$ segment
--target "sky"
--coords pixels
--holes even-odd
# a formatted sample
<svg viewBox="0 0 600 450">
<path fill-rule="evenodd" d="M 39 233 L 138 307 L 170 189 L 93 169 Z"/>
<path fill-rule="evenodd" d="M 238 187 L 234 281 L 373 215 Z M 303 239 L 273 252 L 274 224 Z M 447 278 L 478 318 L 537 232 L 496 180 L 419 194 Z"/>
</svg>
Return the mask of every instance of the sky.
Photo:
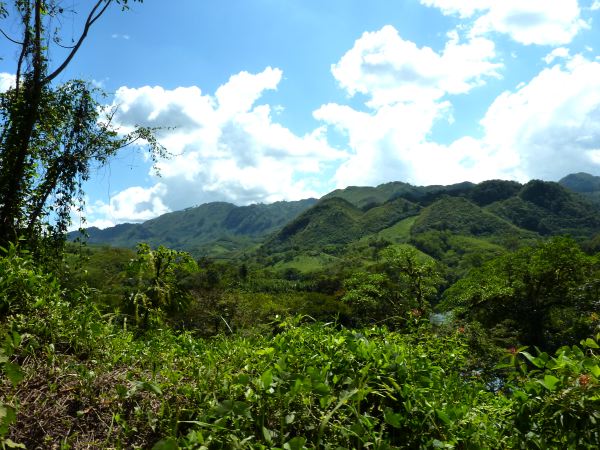
<svg viewBox="0 0 600 450">
<path fill-rule="evenodd" d="M 423 185 L 504 178 L 524 182 L 533 178 L 555 181 L 568 174 L 583 171 L 600 176 L 600 30 L 600 0 L 146 0 L 124 12 L 114 7 L 94 25 L 83 47 L 58 82 L 77 77 L 90 80 L 109 94 L 105 101 L 119 108 L 115 119 L 124 133 L 136 125 L 162 127 L 157 137 L 173 156 L 157 163 L 161 176 L 157 177 L 143 149 L 127 148 L 106 166 L 95 169 L 87 185 L 86 226 L 106 227 L 125 222 L 139 222 L 173 211 L 213 201 L 226 201 L 239 205 L 319 197 L 337 188 L 400 181 Z M 91 1 L 62 0 L 66 11 L 77 10 L 77 14 L 67 14 L 60 24 L 65 39 L 76 39 Z M 16 47 L 3 38 L 0 43 L 0 89 L 7 87 L 15 71 Z M 1 28 L 10 35 L 19 28 L 7 21 Z M 50 50 L 55 63 L 62 57 L 60 47 Z"/>
</svg>

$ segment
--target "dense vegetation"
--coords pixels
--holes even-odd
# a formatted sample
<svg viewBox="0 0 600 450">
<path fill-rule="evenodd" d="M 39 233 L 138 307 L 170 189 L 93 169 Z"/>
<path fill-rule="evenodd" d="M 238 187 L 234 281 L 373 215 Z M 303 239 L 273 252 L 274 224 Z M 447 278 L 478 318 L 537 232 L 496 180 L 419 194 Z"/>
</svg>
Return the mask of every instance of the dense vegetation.
<svg viewBox="0 0 600 450">
<path fill-rule="evenodd" d="M 61 262 L 55 260 L 51 269 L 36 262 L 28 251 L 12 246 L 1 256 L 0 298 L 2 343 L 0 398 L 0 440 L 5 447 L 120 448 L 550 448 L 596 448 L 600 443 L 600 371 L 598 349 L 600 260 L 583 252 L 574 240 L 557 238 L 494 257 L 455 283 L 442 263 L 406 244 L 382 245 L 367 263 L 338 265 L 316 272 L 274 272 L 257 264 L 192 259 L 186 253 L 141 245 L 137 251 L 70 244 Z"/>
<path fill-rule="evenodd" d="M 15 0 L 10 7 L 0 0 L 0 18 L 14 17 L 22 40 L 9 39 L 19 49 L 14 86 L 0 94 L 0 444 L 1 448 L 151 448 L 155 449 L 452 448 L 600 448 L 600 211 L 597 206 L 599 180 L 586 174 L 573 174 L 558 184 L 534 180 L 524 185 L 502 180 L 420 188 L 399 182 L 335 191 L 319 200 L 240 207 L 218 202 L 163 216 L 140 225 L 125 224 L 110 230 L 88 230 L 92 242 L 118 244 L 121 248 L 64 242 L 71 209 L 82 205 L 82 185 L 92 166 L 103 164 L 124 145 L 143 141 L 154 158 L 165 153 L 150 129 L 137 129 L 126 136 L 110 124 L 113 111 L 103 110 L 90 84 L 75 79 L 58 86 L 54 81 L 74 57 L 93 25 L 113 4 L 127 9 L 128 0 L 95 0 L 84 19 L 82 32 L 71 47 L 62 45 L 60 24 L 66 12 L 59 1 Z M 68 55 L 51 70 L 54 45 L 61 45 Z"/>
</svg>

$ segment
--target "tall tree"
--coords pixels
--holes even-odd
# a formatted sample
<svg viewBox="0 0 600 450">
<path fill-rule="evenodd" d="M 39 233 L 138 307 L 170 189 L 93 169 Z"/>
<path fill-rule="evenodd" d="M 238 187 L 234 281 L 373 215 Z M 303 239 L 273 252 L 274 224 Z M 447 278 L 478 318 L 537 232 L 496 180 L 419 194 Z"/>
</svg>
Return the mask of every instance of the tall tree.
<svg viewBox="0 0 600 450">
<path fill-rule="evenodd" d="M 101 108 L 96 99 L 96 93 L 86 82 L 75 80 L 56 87 L 53 82 L 64 71 L 80 49 L 94 24 L 115 4 L 126 10 L 129 3 L 144 0 L 96 0 L 88 13 L 80 34 L 71 46 L 64 46 L 60 29 L 51 27 L 63 15 L 77 13 L 63 9 L 61 0 L 14 0 L 11 8 L 4 2 L 0 2 L 0 17 L 5 21 L 11 19 L 20 23 L 21 35 L 17 37 L 10 36 L 0 28 L 3 35 L 18 47 L 14 86 L 0 96 L 0 247 L 23 236 L 35 247 L 39 236 L 59 237 L 63 235 L 69 222 L 71 207 L 81 198 L 81 183 L 87 179 L 91 164 L 104 162 L 121 148 L 135 142 L 148 144 L 154 159 L 164 154 L 164 149 L 157 143 L 150 129 L 141 128 L 122 136 L 111 122 L 115 111 Z M 67 51 L 66 56 L 53 66 L 50 55 L 54 46 L 60 46 Z"/>
<path fill-rule="evenodd" d="M 589 336 L 598 324 L 597 312 L 600 305 L 599 274 L 598 259 L 584 254 L 576 242 L 569 238 L 557 237 L 530 248 L 525 248 L 496 258 L 476 269 L 445 291 L 442 307 L 454 309 L 455 315 L 480 322 L 490 330 L 490 335 L 501 343 L 507 343 L 516 335 L 519 344 L 533 345 L 545 350 L 551 350 Z"/>
</svg>

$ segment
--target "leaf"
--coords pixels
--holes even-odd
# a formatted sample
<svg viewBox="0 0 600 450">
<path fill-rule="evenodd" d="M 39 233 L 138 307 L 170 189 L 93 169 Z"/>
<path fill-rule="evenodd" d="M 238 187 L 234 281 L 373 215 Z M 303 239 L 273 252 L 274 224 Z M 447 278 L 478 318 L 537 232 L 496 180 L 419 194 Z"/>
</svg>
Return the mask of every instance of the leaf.
<svg viewBox="0 0 600 450">
<path fill-rule="evenodd" d="M 145 391 L 153 393 L 160 396 L 162 395 L 162 392 L 159 386 L 153 383 L 146 381 L 142 381 L 144 382 L 137 382 L 136 385 L 137 389 L 141 391 Z"/>
<path fill-rule="evenodd" d="M 556 384 L 560 382 L 560 379 L 552 375 L 548 374 L 546 374 L 543 381 L 539 381 L 544 387 L 553 392 L 556 388 Z"/>
<path fill-rule="evenodd" d="M 0 436 L 5 436 L 8 432 L 9 426 L 16 421 L 16 413 L 15 409 L 7 405 L 0 405 Z"/>
<path fill-rule="evenodd" d="M 230 413 L 234 410 L 234 401 L 232 400 L 224 400 L 224 401 L 220 403 L 215 407 L 215 411 L 220 417 L 224 417 Z"/>
<path fill-rule="evenodd" d="M 443 423 L 447 425 L 450 425 L 452 422 L 448 416 L 444 411 L 437 409 L 436 410 L 436 414 L 440 420 L 442 420 Z"/>
<path fill-rule="evenodd" d="M 400 428 L 402 426 L 403 420 L 403 415 L 400 413 L 394 413 L 394 412 L 391 408 L 387 407 L 384 412 L 384 419 L 386 423 L 396 428 Z"/>
<path fill-rule="evenodd" d="M 599 349 L 600 347 L 592 338 L 587 338 L 586 340 L 581 342 L 582 345 L 586 347 L 595 349 Z"/>
<path fill-rule="evenodd" d="M 24 374 L 19 365 L 8 362 L 4 363 L 4 371 L 6 375 L 15 387 L 19 382 L 23 380 Z"/>
<path fill-rule="evenodd" d="M 301 450 L 305 448 L 305 445 L 307 441 L 304 437 L 294 437 L 289 441 L 284 444 L 283 448 L 286 450 Z"/>
<path fill-rule="evenodd" d="M 274 444 L 273 443 L 273 436 L 271 431 L 265 427 L 263 425 L 262 430 L 262 432 L 266 442 L 270 445 Z"/>
<path fill-rule="evenodd" d="M 176 439 L 172 438 L 168 438 L 160 441 L 155 444 L 152 448 L 152 450 L 178 450 L 179 448 Z"/>
<path fill-rule="evenodd" d="M 3 445 L 8 448 L 20 448 L 24 449 L 26 448 L 24 444 L 18 443 L 16 443 L 10 439 L 6 439 L 3 441 Z"/>
<path fill-rule="evenodd" d="M 268 389 L 271 385 L 273 378 L 271 369 L 269 369 L 263 373 L 260 378 L 262 385 L 264 389 Z"/>
<path fill-rule="evenodd" d="M 327 395 L 330 393 L 330 389 L 328 385 L 322 382 L 318 382 L 313 388 L 313 392 L 321 396 Z"/>
<path fill-rule="evenodd" d="M 242 401 L 236 401 L 233 403 L 233 407 L 232 409 L 235 414 L 246 417 L 247 418 L 251 418 L 251 415 L 250 406 L 246 403 Z"/>
<path fill-rule="evenodd" d="M 257 350 L 256 353 L 258 355 L 267 355 L 272 354 L 275 352 L 275 348 L 271 347 L 268 347 L 268 348 Z"/>
<path fill-rule="evenodd" d="M 535 357 L 533 356 L 529 353 L 525 351 L 521 352 L 521 354 L 527 358 L 532 364 L 539 368 L 544 368 L 546 362 L 543 358 L 539 357 Z"/>
<path fill-rule="evenodd" d="M 600 366 L 596 364 L 597 365 L 591 365 L 588 367 L 586 367 L 594 377 L 599 378 L 600 378 Z"/>
</svg>

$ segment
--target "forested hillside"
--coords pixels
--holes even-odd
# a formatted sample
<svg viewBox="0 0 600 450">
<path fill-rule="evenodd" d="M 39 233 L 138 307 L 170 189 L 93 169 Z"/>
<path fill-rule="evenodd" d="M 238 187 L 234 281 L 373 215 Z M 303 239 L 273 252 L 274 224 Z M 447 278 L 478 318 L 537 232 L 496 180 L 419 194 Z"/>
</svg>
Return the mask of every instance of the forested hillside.
<svg viewBox="0 0 600 450">
<path fill-rule="evenodd" d="M 135 248 L 138 242 L 143 241 L 155 246 L 164 245 L 176 249 L 185 250 L 197 256 L 207 255 L 214 256 L 235 252 L 252 246 L 274 231 L 279 229 L 315 203 L 315 198 L 294 202 L 277 202 L 269 205 L 259 204 L 240 207 L 224 202 L 214 202 L 166 214 L 140 224 L 123 224 L 102 230 L 88 227 L 86 241 L 91 244 L 105 244 L 120 247 Z M 70 234 L 71 240 L 81 237 L 78 231 Z"/>
<path fill-rule="evenodd" d="M 447 231 L 455 234 L 499 242 L 509 237 L 513 240 L 552 235 L 569 235 L 583 240 L 593 238 L 600 228 L 600 207 L 591 200 L 574 193 L 568 182 L 560 184 L 535 180 L 523 185 L 513 181 L 491 180 L 477 184 L 463 183 L 447 186 L 432 186 L 420 187 L 401 182 L 389 183 L 374 187 L 351 187 L 329 193 L 319 200 L 311 199 L 295 202 L 279 202 L 269 205 L 254 205 L 239 207 L 226 203 L 211 203 L 164 215 L 140 224 L 124 224 L 102 230 L 91 228 L 86 230 L 88 243 L 134 248 L 139 241 L 186 251 L 197 257 L 239 257 L 242 252 L 262 243 L 261 253 L 276 254 L 291 251 L 319 251 L 334 256 L 343 251 L 348 244 L 377 235 L 387 229 L 386 235 L 394 236 L 392 229 L 405 219 L 413 217 L 409 237 L 416 241 L 422 233 Z M 76 239 L 80 234 L 74 231 L 69 237 Z"/>
</svg>

